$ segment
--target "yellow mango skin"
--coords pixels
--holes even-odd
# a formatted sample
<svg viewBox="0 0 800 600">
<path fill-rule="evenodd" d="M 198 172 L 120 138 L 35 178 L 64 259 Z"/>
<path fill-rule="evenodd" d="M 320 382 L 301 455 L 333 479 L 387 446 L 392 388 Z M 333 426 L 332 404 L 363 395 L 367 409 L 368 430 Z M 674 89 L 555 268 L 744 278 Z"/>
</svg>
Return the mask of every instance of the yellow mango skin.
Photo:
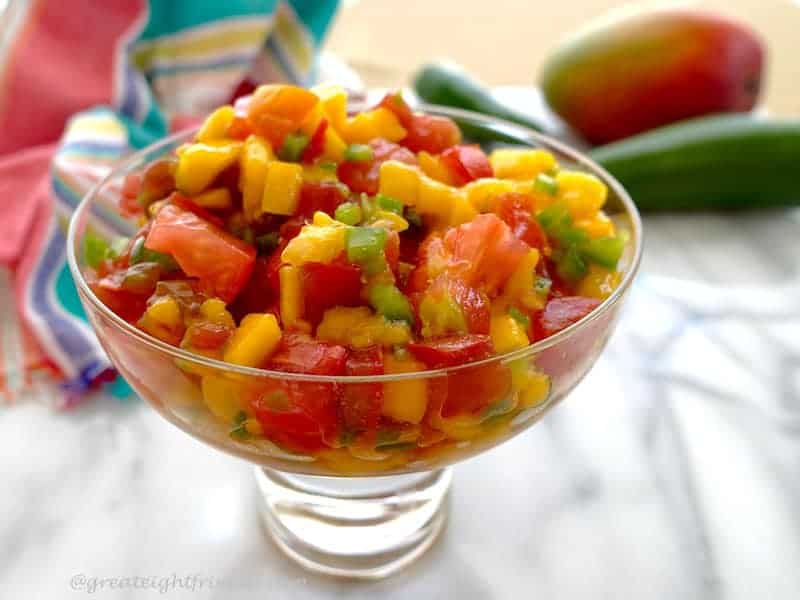
<svg viewBox="0 0 800 600">
<path fill-rule="evenodd" d="M 532 180 L 538 175 L 558 168 L 556 158 L 549 152 L 539 149 L 502 148 L 493 151 L 489 156 L 489 160 L 496 178 L 518 180 Z"/>
<path fill-rule="evenodd" d="M 266 359 L 274 353 L 281 339 L 281 330 L 275 316 L 271 314 L 251 313 L 245 317 L 228 342 L 224 350 L 223 359 L 227 362 L 249 367 L 260 367 Z"/>
<path fill-rule="evenodd" d="M 229 105 L 225 105 L 218 108 L 207 117 L 203 123 L 196 136 L 198 142 L 205 143 L 223 140 L 227 138 L 228 129 L 235 116 L 235 112 L 233 107 Z"/>
<path fill-rule="evenodd" d="M 300 164 L 278 161 L 273 161 L 268 164 L 265 180 L 261 206 L 262 212 L 289 216 L 293 214 L 296 210 L 299 199 L 300 190 L 303 180 L 303 168 Z"/>
<path fill-rule="evenodd" d="M 263 212 L 262 203 L 268 164 L 275 159 L 272 149 L 268 142 L 259 136 L 252 134 L 245 140 L 240 159 L 240 169 L 239 188 L 242 193 L 243 211 L 247 221 L 252 222 Z"/>
<path fill-rule="evenodd" d="M 396 421 L 417 424 L 421 422 L 426 412 L 428 401 L 428 390 L 427 381 L 422 378 L 386 382 L 383 387 L 383 399 L 382 414 Z M 425 365 L 417 361 L 411 360 L 400 361 L 391 354 L 387 353 L 384 357 L 384 369 L 386 374 L 407 373 L 425 371 Z"/>
<path fill-rule="evenodd" d="M 189 145 L 180 153 L 175 174 L 176 189 L 189 196 L 197 195 L 206 190 L 218 175 L 238 160 L 243 144 L 239 142 L 223 141 L 215 141 L 206 143 L 197 143 Z"/>
</svg>

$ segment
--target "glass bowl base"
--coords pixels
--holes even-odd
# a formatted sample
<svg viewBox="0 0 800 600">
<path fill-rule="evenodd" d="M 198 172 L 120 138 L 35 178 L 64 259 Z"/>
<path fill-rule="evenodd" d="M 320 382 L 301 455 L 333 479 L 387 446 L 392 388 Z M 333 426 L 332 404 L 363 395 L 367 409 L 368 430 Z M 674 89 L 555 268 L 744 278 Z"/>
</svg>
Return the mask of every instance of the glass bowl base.
<svg viewBox="0 0 800 600">
<path fill-rule="evenodd" d="M 408 566 L 431 546 L 442 530 L 446 519 L 448 493 L 452 477 L 450 468 L 420 474 L 367 478 L 336 478 L 292 475 L 265 468 L 255 468 L 262 520 L 268 532 L 282 551 L 306 569 L 332 576 L 362 579 L 380 579 Z"/>
</svg>

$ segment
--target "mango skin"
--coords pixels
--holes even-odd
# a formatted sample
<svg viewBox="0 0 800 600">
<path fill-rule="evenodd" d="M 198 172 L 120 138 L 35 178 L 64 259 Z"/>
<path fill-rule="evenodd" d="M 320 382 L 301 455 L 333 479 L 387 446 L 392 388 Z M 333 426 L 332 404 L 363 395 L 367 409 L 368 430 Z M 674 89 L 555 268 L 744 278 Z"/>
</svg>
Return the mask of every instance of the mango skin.
<svg viewBox="0 0 800 600">
<path fill-rule="evenodd" d="M 686 9 L 664 9 L 639 13 L 594 27 L 562 45 L 545 64 L 541 84 L 547 102 L 564 120 L 593 144 L 602 144 L 677 121 L 713 113 L 750 111 L 755 104 L 760 90 L 765 56 L 764 46 L 754 32 L 746 26 L 718 15 Z"/>
</svg>

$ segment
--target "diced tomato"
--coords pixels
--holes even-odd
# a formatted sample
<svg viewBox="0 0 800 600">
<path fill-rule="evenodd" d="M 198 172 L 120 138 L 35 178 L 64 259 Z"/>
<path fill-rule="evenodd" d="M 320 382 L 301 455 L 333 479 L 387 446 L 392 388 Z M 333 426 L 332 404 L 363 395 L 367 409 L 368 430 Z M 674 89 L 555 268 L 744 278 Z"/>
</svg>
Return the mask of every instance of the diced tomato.
<svg viewBox="0 0 800 600">
<path fill-rule="evenodd" d="M 302 162 L 310 164 L 320 156 L 321 156 L 324 150 L 325 142 L 325 133 L 328 126 L 328 122 L 327 119 L 322 119 L 310 139 L 308 144 L 304 150 L 301 158 Z"/>
<path fill-rule="evenodd" d="M 461 133 L 457 125 L 450 119 L 446 117 L 414 114 L 410 122 L 402 125 L 407 129 L 407 136 L 399 142 L 414 153 L 422 151 L 438 154 L 461 141 Z"/>
<path fill-rule="evenodd" d="M 449 270 L 460 275 L 469 286 L 482 288 L 489 292 L 499 289 L 513 272 L 529 250 L 528 245 L 514 236 L 507 224 L 494 214 L 480 214 L 470 222 L 449 230 L 444 237 L 444 245 L 450 256 Z"/>
<path fill-rule="evenodd" d="M 269 140 L 273 148 L 280 148 L 286 136 L 290 133 L 296 131 L 307 117 L 319 100 L 317 96 L 308 90 L 295 86 L 284 84 L 270 84 L 260 86 L 255 90 L 248 108 L 248 118 L 256 132 Z"/>
<path fill-rule="evenodd" d="M 569 296 L 565 297 L 551 298 L 546 305 L 543 311 L 537 314 L 533 322 L 535 340 L 546 338 L 566 328 L 586 316 L 600 304 L 599 299 L 576 296 Z"/>
<path fill-rule="evenodd" d="M 224 220 L 219 216 L 212 213 L 194 202 L 194 201 L 178 192 L 175 192 L 169 196 L 169 203 L 178 207 L 183 210 L 193 213 L 202 219 L 220 228 L 224 228 L 225 224 Z"/>
<path fill-rule="evenodd" d="M 372 195 L 378 193 L 379 174 L 381 164 L 389 160 L 394 160 L 413 165 L 417 164 L 416 156 L 407 149 L 384 139 L 374 139 L 369 144 L 373 151 L 373 159 L 369 161 L 345 161 L 339 164 L 337 171 L 338 178 L 354 192 L 359 193 L 363 192 Z"/>
<path fill-rule="evenodd" d="M 341 204 L 347 200 L 341 186 L 335 182 L 307 182 L 302 184 L 297 208 L 296 215 L 304 218 L 311 219 L 316 211 L 321 211 L 333 216 L 336 208 Z"/>
<path fill-rule="evenodd" d="M 132 323 L 138 321 L 146 309 L 147 295 L 137 294 L 123 290 L 113 279 L 109 279 L 110 275 L 101 279 L 89 282 L 89 286 L 98 298 L 115 313 L 125 320 Z"/>
<path fill-rule="evenodd" d="M 345 430 L 349 432 L 374 431 L 377 427 L 381 416 L 382 400 L 382 383 L 347 383 L 340 386 L 341 391 L 339 411 L 342 424 Z M 346 361 L 346 374 L 352 376 L 365 376 L 380 375 L 384 373 L 383 352 L 379 345 L 351 351 Z"/>
<path fill-rule="evenodd" d="M 347 351 L 345 347 L 330 343 L 317 341 L 305 334 L 291 333 L 285 333 L 282 337 L 278 349 L 269 361 L 269 368 L 289 372 L 322 375 L 343 375 L 345 371 L 345 364 L 347 357 Z"/>
<path fill-rule="evenodd" d="M 280 226 L 279 231 L 281 239 L 287 242 L 297 236 L 307 221 L 306 217 L 302 216 L 293 216 L 288 219 Z"/>
<path fill-rule="evenodd" d="M 441 409 L 441 416 L 446 417 L 468 414 L 475 414 L 494 403 L 507 397 L 511 390 L 512 383 L 510 370 L 508 366 L 495 361 L 485 365 L 461 369 L 448 375 L 447 397 Z"/>
<path fill-rule="evenodd" d="M 461 310 L 464 316 L 468 332 L 475 334 L 488 334 L 490 330 L 490 303 L 488 297 L 483 293 L 459 279 L 446 276 L 442 277 L 446 283 L 446 289 L 452 299 Z"/>
<path fill-rule="evenodd" d="M 315 326 L 322 320 L 325 310 L 337 306 L 357 306 L 363 303 L 361 299 L 361 270 L 359 266 L 344 262 L 323 263 L 313 262 L 307 262 L 301 266 L 301 276 L 304 304 L 303 318 Z"/>
<path fill-rule="evenodd" d="M 445 267 L 446 261 L 444 243 L 440 234 L 434 233 L 424 239 L 419 245 L 416 255 L 416 267 L 410 274 L 406 283 L 405 290 L 406 294 L 411 294 L 424 291 L 429 285 L 434 276 Z"/>
<path fill-rule="evenodd" d="M 495 201 L 495 212 L 511 229 L 515 237 L 523 241 L 533 248 L 537 248 L 543 254 L 549 247 L 546 235 L 537 221 L 532 215 L 532 199 L 524 194 L 511 192 L 499 195 Z"/>
<path fill-rule="evenodd" d="M 331 440 L 335 439 L 338 431 L 336 393 L 334 384 L 328 383 L 285 381 L 274 380 L 256 395 L 250 404 L 267 438 L 290 450 L 300 452 L 311 452 L 323 449 Z"/>
<path fill-rule="evenodd" d="M 493 172 L 487 156 L 477 145 L 456 145 L 445 150 L 440 156 L 440 160 L 449 172 L 451 181 L 458 187 L 477 179 L 493 176 Z"/>
<path fill-rule="evenodd" d="M 238 320 L 250 313 L 272 312 L 279 301 L 280 286 L 279 281 L 279 269 L 281 265 L 280 255 L 285 247 L 285 243 L 277 248 L 270 256 L 260 256 L 256 258 L 251 275 L 246 284 L 229 309 Z"/>
<path fill-rule="evenodd" d="M 232 334 L 232 329 L 224 324 L 211 322 L 199 322 L 191 325 L 187 330 L 184 339 L 185 343 L 191 348 L 203 350 L 213 350 L 222 347 Z"/>
<path fill-rule="evenodd" d="M 493 346 L 489 335 L 479 335 L 467 334 L 442 337 L 421 342 L 409 343 L 406 348 L 429 368 L 442 368 L 474 362 L 491 356 L 493 352 Z"/>
<path fill-rule="evenodd" d="M 247 282 L 251 274 L 256 255 L 253 247 L 193 212 L 182 207 L 177 203 L 171 203 L 164 206 L 155 217 L 145 242 L 145 248 L 171 254 L 183 271 L 190 277 L 197 277 L 203 290 L 229 303 L 234 299 Z"/>
<path fill-rule="evenodd" d="M 139 174 L 135 173 L 129 173 L 125 178 L 122 186 L 119 204 L 121 213 L 125 216 L 135 216 L 143 213 L 143 207 L 138 198 L 141 187 L 141 178 Z"/>
</svg>

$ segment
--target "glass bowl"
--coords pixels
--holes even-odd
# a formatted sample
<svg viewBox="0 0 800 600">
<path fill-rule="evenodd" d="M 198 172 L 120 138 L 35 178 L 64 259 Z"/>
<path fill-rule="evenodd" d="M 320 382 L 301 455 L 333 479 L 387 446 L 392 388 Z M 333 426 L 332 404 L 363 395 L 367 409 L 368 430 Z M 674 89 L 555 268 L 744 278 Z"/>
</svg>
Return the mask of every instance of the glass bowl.
<svg viewBox="0 0 800 600">
<path fill-rule="evenodd" d="M 444 524 L 451 465 L 486 450 L 526 430 L 572 390 L 590 370 L 608 340 L 639 264 L 641 249 L 641 223 L 634 204 L 619 183 L 592 161 L 558 142 L 519 126 L 481 115 L 442 107 L 421 105 L 420 111 L 453 118 L 473 141 L 502 139 L 502 144 L 543 148 L 553 153 L 562 166 L 591 173 L 605 182 L 609 190 L 605 211 L 630 238 L 619 266 L 623 274 L 617 289 L 591 314 L 555 335 L 514 352 L 454 368 L 365 377 L 336 377 L 292 374 L 238 366 L 192 354 L 150 336 L 117 316 L 93 293 L 84 274 L 83 243 L 87 232 L 107 238 L 132 235 L 139 227 L 134 219 L 126 219 L 118 212 L 118 200 L 125 176 L 170 153 L 193 137 L 195 131 L 185 131 L 157 143 L 123 161 L 85 197 L 71 219 L 67 243 L 70 267 L 89 320 L 112 362 L 137 393 L 172 424 L 205 443 L 255 464 L 263 521 L 281 549 L 308 568 L 329 574 L 365 578 L 383 577 L 410 563 L 431 545 Z M 423 394 L 428 403 L 423 421 L 365 444 L 357 443 L 305 453 L 287 450 L 276 431 L 267 436 L 257 434 L 232 435 L 231 421 L 259 399 L 280 397 L 283 411 L 291 412 L 293 399 L 301 396 L 323 404 L 335 403 L 343 394 L 364 394 L 378 387 L 396 399 Z M 486 407 L 469 414 L 450 415 L 447 402 L 469 402 Z"/>
</svg>

